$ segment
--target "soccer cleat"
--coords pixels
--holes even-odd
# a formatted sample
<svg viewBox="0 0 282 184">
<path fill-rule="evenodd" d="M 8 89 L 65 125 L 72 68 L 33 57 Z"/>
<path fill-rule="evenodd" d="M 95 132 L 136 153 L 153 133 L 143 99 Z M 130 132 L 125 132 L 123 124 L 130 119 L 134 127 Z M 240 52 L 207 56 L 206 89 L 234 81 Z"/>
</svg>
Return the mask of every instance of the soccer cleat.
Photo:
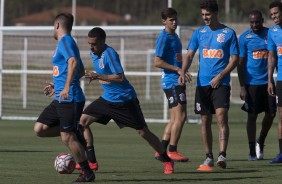
<svg viewBox="0 0 282 184">
<path fill-rule="evenodd" d="M 96 171 L 97 171 L 99 167 L 98 162 L 95 163 L 89 162 L 88 161 L 90 169 Z M 80 170 L 81 168 L 79 164 L 76 164 L 76 165 L 75 169 Z"/>
<path fill-rule="evenodd" d="M 282 153 L 278 154 L 277 155 L 274 159 L 269 162 L 270 164 L 281 163 L 282 163 Z"/>
<path fill-rule="evenodd" d="M 187 162 L 189 159 L 183 156 L 177 151 L 173 152 L 169 152 L 167 153 L 168 155 L 171 159 L 172 160 L 175 162 Z"/>
<path fill-rule="evenodd" d="M 208 157 L 207 157 L 203 164 L 201 164 L 197 170 L 200 171 L 212 171 L 213 169 L 214 163 L 213 159 L 212 159 Z"/>
<path fill-rule="evenodd" d="M 95 180 L 95 176 L 94 172 L 87 174 L 84 173 L 86 172 L 82 172 L 79 176 L 74 182 L 74 183 L 87 182 L 91 182 Z"/>
<path fill-rule="evenodd" d="M 164 174 L 168 174 L 166 175 L 171 174 L 174 172 L 174 162 L 172 161 L 168 162 L 163 162 L 164 168 Z"/>
<path fill-rule="evenodd" d="M 264 159 L 264 155 L 263 151 L 264 145 L 260 145 L 259 143 L 256 143 L 256 156 L 258 160 L 263 160 Z"/>
<path fill-rule="evenodd" d="M 224 156 L 220 155 L 218 158 L 218 161 L 216 163 L 218 166 L 224 169 L 225 169 L 227 164 L 226 163 L 226 158 Z"/>
<path fill-rule="evenodd" d="M 160 160 L 160 154 L 157 152 L 155 152 L 154 157 L 155 159 Z"/>
<path fill-rule="evenodd" d="M 257 156 L 253 156 L 249 155 L 248 160 L 249 161 L 256 161 L 257 160 Z"/>
</svg>

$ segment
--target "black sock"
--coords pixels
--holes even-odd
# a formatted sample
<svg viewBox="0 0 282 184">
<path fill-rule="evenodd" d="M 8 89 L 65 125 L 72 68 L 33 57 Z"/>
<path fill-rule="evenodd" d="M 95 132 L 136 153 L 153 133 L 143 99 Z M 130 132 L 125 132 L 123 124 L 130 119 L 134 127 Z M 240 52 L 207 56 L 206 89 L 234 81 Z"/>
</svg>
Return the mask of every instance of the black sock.
<svg viewBox="0 0 282 184">
<path fill-rule="evenodd" d="M 159 160 L 162 162 L 170 162 L 171 161 L 170 156 L 169 158 L 166 152 L 162 153 L 164 154 L 160 154 Z"/>
<path fill-rule="evenodd" d="M 255 148 L 256 144 L 255 142 L 249 142 L 249 151 L 250 149 L 249 155 L 252 156 L 256 156 Z"/>
<path fill-rule="evenodd" d="M 279 139 L 279 149 L 281 155 L 282 153 L 282 139 Z"/>
<path fill-rule="evenodd" d="M 260 135 L 257 141 L 260 145 L 262 148 L 264 146 L 265 140 L 267 135 L 260 134 Z"/>
<path fill-rule="evenodd" d="M 176 152 L 177 150 L 177 145 L 169 145 L 169 152 Z"/>
<path fill-rule="evenodd" d="M 166 151 L 169 143 L 169 141 L 167 140 L 162 140 L 161 143 L 163 146 Z"/>
<path fill-rule="evenodd" d="M 80 166 L 82 170 L 83 171 L 87 174 L 89 174 L 93 172 L 90 168 L 87 160 L 84 161 L 79 163 Z"/>
<path fill-rule="evenodd" d="M 213 153 L 207 153 L 206 155 L 206 159 L 207 158 L 213 159 Z"/>
<path fill-rule="evenodd" d="M 223 151 L 219 153 L 219 157 L 221 155 L 224 157 L 226 157 L 226 152 Z"/>
<path fill-rule="evenodd" d="M 86 148 L 86 153 L 88 161 L 90 161 L 92 163 L 96 163 L 97 162 L 96 159 L 94 146 L 90 146 Z"/>
</svg>

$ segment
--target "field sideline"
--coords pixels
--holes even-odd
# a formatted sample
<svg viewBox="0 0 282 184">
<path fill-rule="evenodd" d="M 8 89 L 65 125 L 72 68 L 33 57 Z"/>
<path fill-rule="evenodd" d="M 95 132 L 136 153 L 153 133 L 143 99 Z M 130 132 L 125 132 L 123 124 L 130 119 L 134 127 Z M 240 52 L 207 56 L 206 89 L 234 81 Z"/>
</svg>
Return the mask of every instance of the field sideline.
<svg viewBox="0 0 282 184">
<path fill-rule="evenodd" d="M 192 124 L 186 124 L 184 127 L 181 140 L 179 144 L 179 151 L 190 158 L 189 163 L 175 163 L 175 174 L 166 176 L 162 172 L 163 168 L 161 163 L 153 158 L 154 151 L 149 147 L 145 141 L 138 137 L 135 131 L 127 128 L 121 130 L 115 125 L 104 126 L 96 124 L 91 125 L 95 139 L 96 154 L 100 167 L 96 174 L 96 179 L 95 183 L 120 184 L 132 184 L 137 183 L 144 184 L 149 183 L 156 184 L 161 183 L 180 184 L 184 183 L 209 184 L 221 184 L 225 183 L 232 184 L 252 184 L 256 183 L 271 184 L 281 183 L 282 176 L 281 171 L 282 164 L 275 165 L 271 165 L 267 162 L 274 157 L 278 152 L 277 129 L 277 123 L 275 122 L 266 140 L 265 155 L 265 160 L 259 161 L 247 161 L 248 155 L 248 149 L 245 124 L 241 123 L 230 123 L 230 138 L 227 155 L 228 162 L 227 169 L 223 170 L 216 167 L 213 172 L 203 173 L 196 170 L 199 165 L 203 162 L 205 156 L 200 135 L 200 125 Z M 53 162 L 56 155 L 63 152 L 69 152 L 58 138 L 37 138 L 33 132 L 33 121 L 6 121 L 0 120 L 0 184 L 58 184 L 71 183 L 78 175 L 78 170 L 70 175 L 61 175 L 56 172 L 53 167 Z M 164 124 L 149 124 L 150 129 L 160 137 L 164 128 Z M 218 153 L 217 144 L 217 128 L 214 123 L 214 154 L 216 157 Z"/>
</svg>

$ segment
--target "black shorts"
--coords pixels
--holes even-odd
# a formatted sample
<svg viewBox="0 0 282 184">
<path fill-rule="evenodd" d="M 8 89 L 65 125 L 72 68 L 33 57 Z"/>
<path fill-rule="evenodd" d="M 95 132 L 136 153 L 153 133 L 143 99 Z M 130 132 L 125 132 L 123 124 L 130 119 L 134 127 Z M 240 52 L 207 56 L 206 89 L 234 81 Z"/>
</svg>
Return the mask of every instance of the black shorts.
<svg viewBox="0 0 282 184">
<path fill-rule="evenodd" d="M 276 86 L 276 94 L 275 92 L 276 96 L 276 102 L 278 107 L 282 107 L 282 81 L 277 81 Z"/>
<path fill-rule="evenodd" d="M 164 92 L 166 95 L 168 102 L 168 106 L 170 110 L 173 107 L 175 107 L 179 104 L 177 103 L 182 104 L 187 104 L 186 95 L 186 85 L 182 86 L 178 85 L 180 86 L 173 86 L 173 87 L 169 89 L 165 89 Z"/>
<path fill-rule="evenodd" d="M 70 132 L 75 130 L 78 123 L 80 119 L 84 106 L 85 102 L 81 102 L 59 103 L 58 101 L 54 100 L 43 110 L 43 111 L 38 118 L 37 121 L 38 122 L 42 123 L 49 126 L 49 127 L 60 126 L 60 131 L 63 132 Z"/>
<path fill-rule="evenodd" d="M 241 109 L 249 113 L 254 113 L 258 114 L 262 112 L 264 112 L 271 113 L 276 112 L 276 101 L 275 97 L 268 95 L 268 90 L 267 92 L 268 85 L 266 84 L 262 85 L 245 85 L 246 91 L 246 97 L 245 102 L 242 107 Z"/>
<path fill-rule="evenodd" d="M 140 130 L 147 126 L 137 98 L 124 102 L 111 102 L 107 101 L 101 97 L 100 97 L 89 105 L 86 108 L 83 112 L 83 114 L 86 114 L 94 117 L 98 119 L 96 122 L 106 125 L 112 118 L 120 128 L 126 127 L 130 127 L 137 130 Z"/>
<path fill-rule="evenodd" d="M 211 114 L 215 114 L 215 109 L 220 108 L 225 108 L 229 109 L 230 103 L 230 86 L 226 86 L 222 85 L 218 87 L 220 88 L 213 88 L 210 86 L 197 86 L 196 89 L 194 109 L 195 113 L 204 115 Z"/>
</svg>

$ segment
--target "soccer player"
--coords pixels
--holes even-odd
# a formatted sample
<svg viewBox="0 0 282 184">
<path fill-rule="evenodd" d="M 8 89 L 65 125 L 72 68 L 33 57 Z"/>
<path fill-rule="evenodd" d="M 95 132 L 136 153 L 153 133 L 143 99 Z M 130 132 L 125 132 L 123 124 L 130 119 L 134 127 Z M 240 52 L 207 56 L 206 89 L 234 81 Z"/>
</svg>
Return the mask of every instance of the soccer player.
<svg viewBox="0 0 282 184">
<path fill-rule="evenodd" d="M 185 79 L 185 74 L 191 65 L 192 61 L 197 49 L 199 49 L 199 68 L 197 78 L 195 98 L 195 113 L 201 115 L 202 127 L 202 137 L 206 154 L 206 159 L 197 170 L 201 171 L 212 170 L 214 165 L 214 159 L 212 149 L 213 139 L 211 126 L 212 122 L 212 115 L 216 113 L 216 117 L 218 128 L 219 154 L 216 164 L 222 168 L 226 168 L 226 153 L 229 135 L 228 116 L 228 112 L 230 104 L 230 73 L 237 65 L 239 52 L 237 39 L 235 31 L 225 25 L 220 23 L 218 19 L 218 5 L 216 0 L 204 0 L 200 2 L 201 15 L 205 25 L 194 32 L 187 47 L 187 52 L 184 58 L 181 74 L 179 78 L 180 82 L 178 83 L 183 83 Z"/>
<path fill-rule="evenodd" d="M 96 159 L 95 151 L 93 141 L 93 135 L 90 128 L 85 128 L 87 129 L 83 132 L 84 136 L 83 134 L 82 136 L 81 127 L 77 126 L 77 130 L 76 132 L 79 139 L 83 143 L 89 164 L 89 166 L 92 170 L 97 171 L 99 167 L 98 163 Z M 60 136 L 60 129 L 59 125 L 54 126 L 57 128 L 55 128 L 41 123 L 37 123 L 34 129 L 37 135 L 41 137 L 49 137 Z M 78 111 L 76 118 L 75 116 L 75 122 L 78 126 L 79 125 L 80 117 L 82 113 L 84 105 L 85 105 L 85 98 L 83 93 L 76 93 L 76 95 L 74 99 L 75 100 L 75 106 L 80 108 L 75 109 Z M 51 97 L 55 92 L 54 88 L 54 84 L 52 82 L 48 82 L 43 90 L 43 91 L 46 96 Z M 84 66 L 81 60 L 79 60 L 80 64 L 80 71 L 83 71 L 81 75 L 84 76 Z M 77 162 L 75 169 L 76 169 L 80 170 L 81 168 L 79 164 Z M 79 100 L 79 95 L 83 95 L 82 101 Z M 77 98 L 79 102 L 76 102 Z M 85 143 L 86 140 L 86 145 Z"/>
<path fill-rule="evenodd" d="M 38 118 L 35 124 L 34 129 L 38 136 L 43 136 L 44 138 L 46 132 L 39 130 L 49 129 L 49 133 L 53 131 L 54 135 L 57 135 L 58 131 L 57 124 L 61 128 L 59 129 L 62 142 L 67 146 L 75 157 L 76 161 L 81 165 L 82 172 L 75 182 L 85 182 L 94 181 L 95 175 L 88 165 L 88 163 L 83 146 L 79 141 L 76 135 L 76 127 L 77 125 L 76 120 L 81 115 L 85 100 L 84 95 L 80 86 L 80 79 L 83 75 L 85 71 L 81 71 L 82 67 L 81 64 L 82 64 L 78 47 L 71 35 L 71 33 L 73 22 L 73 16 L 68 13 L 61 13 L 56 16 L 54 20 L 54 39 L 58 41 L 58 43 L 52 59 L 53 67 L 53 78 L 55 98 L 43 111 Z M 48 94 L 48 92 L 44 92 Z"/>
<path fill-rule="evenodd" d="M 282 46 L 281 48 L 282 42 L 282 3 L 277 1 L 273 1 L 275 2 L 270 3 L 269 7 L 271 20 L 272 18 L 275 24 L 275 25 L 269 28 L 268 35 L 268 43 L 267 47 L 269 52 L 268 59 L 268 91 L 269 95 L 276 97 L 276 101 L 278 110 L 278 133 L 279 149 L 279 153 L 274 159 L 270 161 L 271 164 L 280 163 L 282 163 Z M 277 66 L 278 68 L 276 82 L 276 90 L 275 92 L 273 75 L 274 74 L 274 70 Z"/>
<path fill-rule="evenodd" d="M 162 21 L 165 27 L 160 34 L 157 41 L 155 55 L 154 63 L 155 67 L 162 68 L 162 86 L 163 90 L 166 95 L 168 101 L 168 105 L 170 114 L 170 121 L 166 126 L 162 138 L 162 144 L 166 151 L 168 147 L 168 155 L 173 161 L 178 162 L 187 162 L 188 158 L 183 156 L 178 152 L 177 147 L 186 118 L 186 103 L 187 105 L 186 96 L 186 88 L 185 83 L 181 84 L 178 84 L 178 78 L 181 71 L 182 63 L 182 45 L 180 40 L 178 36 L 175 32 L 177 25 L 177 12 L 172 8 L 166 8 L 161 13 Z M 159 153 L 157 151 L 154 158 L 159 159 Z"/>
<path fill-rule="evenodd" d="M 112 118 L 120 128 L 129 127 L 137 130 L 137 133 L 147 141 L 156 151 L 160 153 L 160 159 L 163 163 L 164 167 L 164 174 L 172 174 L 174 170 L 172 160 L 167 155 L 159 140 L 148 128 L 143 116 L 136 93 L 133 87 L 126 78 L 117 53 L 114 49 L 105 43 L 106 39 L 106 34 L 104 30 L 98 27 L 96 27 L 88 32 L 88 42 L 91 51 L 90 55 L 93 61 L 94 68 L 95 72 L 86 72 L 85 77 L 90 79 L 89 83 L 93 80 L 98 80 L 104 91 L 103 95 L 94 101 L 84 110 L 79 123 L 84 127 L 87 127 L 94 122 L 106 125 Z"/>
<path fill-rule="evenodd" d="M 263 159 L 263 151 L 265 139 L 271 127 L 276 114 L 276 102 L 275 97 L 269 96 L 267 90 L 268 82 L 267 59 L 268 55 L 267 44 L 267 40 L 268 28 L 262 26 L 264 20 L 262 14 L 259 10 L 252 10 L 249 15 L 250 28 L 239 36 L 239 45 L 240 51 L 239 64 L 237 68 L 240 85 L 241 87 L 240 98 L 245 101 L 245 102 L 241 109 L 248 113 L 248 117 L 246 126 L 250 151 L 248 160 L 253 161 L 259 159 L 259 160 Z M 256 121 L 259 113 L 265 112 L 259 137 L 256 142 Z"/>
</svg>

